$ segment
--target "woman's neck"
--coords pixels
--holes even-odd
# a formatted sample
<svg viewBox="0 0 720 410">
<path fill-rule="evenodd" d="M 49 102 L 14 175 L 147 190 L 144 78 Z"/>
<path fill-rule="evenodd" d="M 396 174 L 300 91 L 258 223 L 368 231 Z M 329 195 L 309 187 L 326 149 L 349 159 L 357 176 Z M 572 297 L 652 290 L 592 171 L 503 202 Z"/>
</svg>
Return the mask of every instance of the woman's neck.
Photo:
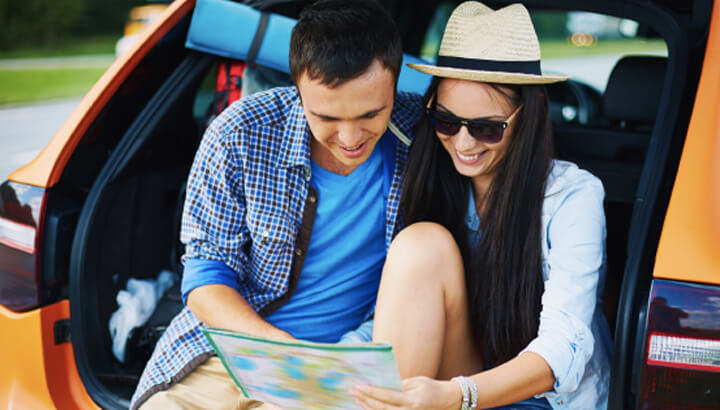
<svg viewBox="0 0 720 410">
<path fill-rule="evenodd" d="M 476 209 L 476 213 L 480 216 L 485 205 L 486 194 L 489 188 L 492 179 L 489 177 L 480 176 L 472 178 L 472 193 L 475 204 Z"/>
</svg>

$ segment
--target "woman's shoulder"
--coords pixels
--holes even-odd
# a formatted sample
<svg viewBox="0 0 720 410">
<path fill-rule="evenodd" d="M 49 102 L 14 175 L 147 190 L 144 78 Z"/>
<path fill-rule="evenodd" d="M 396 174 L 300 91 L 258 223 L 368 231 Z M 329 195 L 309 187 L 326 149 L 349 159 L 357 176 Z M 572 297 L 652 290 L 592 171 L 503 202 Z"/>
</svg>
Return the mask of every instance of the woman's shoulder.
<svg viewBox="0 0 720 410">
<path fill-rule="evenodd" d="M 598 190 L 604 192 L 603 186 L 601 180 L 590 172 L 584 169 L 579 168 L 575 163 L 562 160 L 552 160 L 551 167 L 546 183 L 546 197 L 552 195 L 566 191 L 575 191 L 579 189 Z"/>
<path fill-rule="evenodd" d="M 574 163 L 568 161 L 558 160 L 552 160 L 551 169 L 546 182 L 545 201 L 544 206 L 548 212 L 550 210 L 546 208 L 556 208 L 572 197 L 582 198 L 586 202 L 598 202 L 601 206 L 604 199 L 605 193 L 601 180 L 588 171 L 580 168 Z"/>
</svg>

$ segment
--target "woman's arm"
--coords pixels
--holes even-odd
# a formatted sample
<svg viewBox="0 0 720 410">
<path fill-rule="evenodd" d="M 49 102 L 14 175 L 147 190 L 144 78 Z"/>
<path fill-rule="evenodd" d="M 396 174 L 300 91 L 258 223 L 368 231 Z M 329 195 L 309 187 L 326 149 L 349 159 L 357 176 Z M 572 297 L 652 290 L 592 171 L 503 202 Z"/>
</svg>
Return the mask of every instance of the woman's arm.
<svg viewBox="0 0 720 410">
<path fill-rule="evenodd" d="M 493 407 L 513 403 L 552 389 L 555 378 L 550 368 L 543 358 L 533 352 L 526 352 L 492 369 L 471 376 L 478 389 L 477 408 Z M 461 409 L 462 393 L 458 384 L 453 381 L 439 381 L 424 377 L 414 377 L 403 381 L 404 391 L 400 392 L 369 386 L 357 386 L 350 391 L 364 409 L 402 408 L 425 409 Z"/>
</svg>

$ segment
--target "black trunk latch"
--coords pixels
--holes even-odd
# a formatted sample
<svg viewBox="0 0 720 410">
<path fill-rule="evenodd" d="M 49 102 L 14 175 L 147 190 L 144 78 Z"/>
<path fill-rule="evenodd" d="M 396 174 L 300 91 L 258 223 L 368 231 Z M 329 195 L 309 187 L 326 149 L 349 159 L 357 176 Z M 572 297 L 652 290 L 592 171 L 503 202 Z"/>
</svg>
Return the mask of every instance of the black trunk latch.
<svg viewBox="0 0 720 410">
<path fill-rule="evenodd" d="M 54 322 L 54 341 L 56 345 L 59 344 L 69 342 L 71 341 L 70 319 L 64 319 Z"/>
</svg>

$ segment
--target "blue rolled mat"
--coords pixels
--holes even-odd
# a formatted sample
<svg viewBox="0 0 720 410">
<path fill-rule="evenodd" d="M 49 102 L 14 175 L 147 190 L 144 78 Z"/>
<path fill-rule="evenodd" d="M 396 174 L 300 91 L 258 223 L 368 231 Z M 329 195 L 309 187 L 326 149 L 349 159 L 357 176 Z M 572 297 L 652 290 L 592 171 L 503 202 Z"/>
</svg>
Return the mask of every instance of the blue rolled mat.
<svg viewBox="0 0 720 410">
<path fill-rule="evenodd" d="M 246 60 L 261 20 L 261 12 L 247 5 L 226 0 L 197 0 L 186 41 L 186 47 L 195 50 L 233 59 Z M 291 32 L 297 20 L 268 12 L 267 28 L 254 60 L 256 64 L 284 72 L 289 73 L 288 58 Z M 403 64 L 398 82 L 398 89 L 423 94 L 430 82 L 431 76 L 406 67 L 405 63 L 427 63 L 426 61 L 404 53 Z"/>
</svg>

